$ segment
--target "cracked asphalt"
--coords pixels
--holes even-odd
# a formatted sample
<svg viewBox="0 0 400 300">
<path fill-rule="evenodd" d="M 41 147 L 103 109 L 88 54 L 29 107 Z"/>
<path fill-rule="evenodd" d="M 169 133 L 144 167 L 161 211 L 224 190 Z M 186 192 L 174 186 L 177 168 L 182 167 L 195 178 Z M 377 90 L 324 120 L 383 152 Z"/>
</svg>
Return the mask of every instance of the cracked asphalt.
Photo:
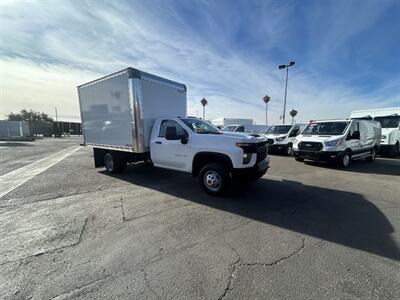
<svg viewBox="0 0 400 300">
<path fill-rule="evenodd" d="M 234 299 L 238 298 L 253 299 L 330 299 L 335 298 L 358 299 L 400 299 L 400 159 L 379 158 L 373 163 L 355 162 L 349 170 L 334 169 L 320 163 L 300 163 L 289 157 L 271 156 L 271 170 L 256 183 L 234 190 L 228 198 L 214 198 L 203 193 L 198 184 L 190 175 L 151 167 L 143 164 L 130 165 L 125 173 L 114 177 L 94 167 L 91 149 L 82 148 L 0 198 L 0 299 Z M 0 176 L 81 142 L 79 138 L 37 140 L 32 143 L 0 143 Z"/>
</svg>

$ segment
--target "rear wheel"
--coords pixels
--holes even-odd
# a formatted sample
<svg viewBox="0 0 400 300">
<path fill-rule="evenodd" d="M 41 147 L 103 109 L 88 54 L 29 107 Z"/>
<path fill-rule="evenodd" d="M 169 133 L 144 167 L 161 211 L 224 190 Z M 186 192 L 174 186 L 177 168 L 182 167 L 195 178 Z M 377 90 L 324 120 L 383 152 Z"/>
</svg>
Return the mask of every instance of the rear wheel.
<svg viewBox="0 0 400 300">
<path fill-rule="evenodd" d="M 204 166 L 201 170 L 199 176 L 199 181 L 200 185 L 205 192 L 211 195 L 218 196 L 225 194 L 228 189 L 230 181 L 230 176 L 226 169 L 220 164 L 216 163 L 211 163 Z"/>
<path fill-rule="evenodd" d="M 351 160 L 351 154 L 348 150 L 342 157 L 343 158 L 339 159 L 339 167 L 344 168 L 348 168 L 350 164 Z"/>
<path fill-rule="evenodd" d="M 127 165 L 126 161 L 119 155 L 116 153 L 112 153 L 110 152 L 106 154 L 104 158 L 104 164 L 106 168 L 107 171 L 111 173 L 119 173 L 125 170 L 125 169 Z"/>
<path fill-rule="evenodd" d="M 288 144 L 286 148 L 286 153 L 288 156 L 292 156 L 293 153 L 293 149 L 292 144 Z"/>
</svg>

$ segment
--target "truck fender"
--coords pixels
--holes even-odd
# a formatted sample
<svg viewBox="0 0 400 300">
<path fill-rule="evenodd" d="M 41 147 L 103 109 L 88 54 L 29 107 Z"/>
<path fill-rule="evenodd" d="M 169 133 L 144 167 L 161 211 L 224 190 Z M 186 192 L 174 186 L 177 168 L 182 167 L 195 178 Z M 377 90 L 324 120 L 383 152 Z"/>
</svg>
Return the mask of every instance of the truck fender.
<svg viewBox="0 0 400 300">
<path fill-rule="evenodd" d="M 231 158 L 227 155 L 222 153 L 214 152 L 197 152 L 193 158 L 192 167 L 192 173 L 193 177 L 198 177 L 199 173 L 203 166 L 210 163 L 214 162 L 222 164 L 228 171 L 229 173 L 233 168 L 233 164 Z"/>
</svg>

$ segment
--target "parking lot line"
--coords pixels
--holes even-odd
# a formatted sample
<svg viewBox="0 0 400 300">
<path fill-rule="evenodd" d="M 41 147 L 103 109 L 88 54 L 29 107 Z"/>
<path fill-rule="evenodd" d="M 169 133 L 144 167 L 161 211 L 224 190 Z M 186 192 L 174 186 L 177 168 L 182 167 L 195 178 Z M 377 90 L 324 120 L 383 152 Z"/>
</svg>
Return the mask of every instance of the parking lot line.
<svg viewBox="0 0 400 300">
<path fill-rule="evenodd" d="M 0 198 L 7 194 L 35 176 L 43 172 L 54 165 L 67 157 L 75 152 L 81 148 L 80 146 L 73 146 L 62 150 L 47 157 L 41 159 L 30 164 L 0 176 Z"/>
</svg>

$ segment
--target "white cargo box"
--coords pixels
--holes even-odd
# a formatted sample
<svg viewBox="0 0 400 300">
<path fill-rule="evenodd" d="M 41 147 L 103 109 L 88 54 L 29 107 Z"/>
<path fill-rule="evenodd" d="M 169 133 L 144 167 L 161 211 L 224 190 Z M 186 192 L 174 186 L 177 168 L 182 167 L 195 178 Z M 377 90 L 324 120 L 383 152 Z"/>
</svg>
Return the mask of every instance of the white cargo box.
<svg viewBox="0 0 400 300">
<path fill-rule="evenodd" d="M 185 117 L 187 112 L 186 86 L 182 84 L 131 68 L 121 71 L 82 85 L 78 86 L 78 92 L 82 123 L 82 128 L 85 145 L 90 145 L 98 148 L 113 149 L 141 153 L 149 151 L 150 137 L 152 127 L 155 119 L 161 117 Z"/>
</svg>

